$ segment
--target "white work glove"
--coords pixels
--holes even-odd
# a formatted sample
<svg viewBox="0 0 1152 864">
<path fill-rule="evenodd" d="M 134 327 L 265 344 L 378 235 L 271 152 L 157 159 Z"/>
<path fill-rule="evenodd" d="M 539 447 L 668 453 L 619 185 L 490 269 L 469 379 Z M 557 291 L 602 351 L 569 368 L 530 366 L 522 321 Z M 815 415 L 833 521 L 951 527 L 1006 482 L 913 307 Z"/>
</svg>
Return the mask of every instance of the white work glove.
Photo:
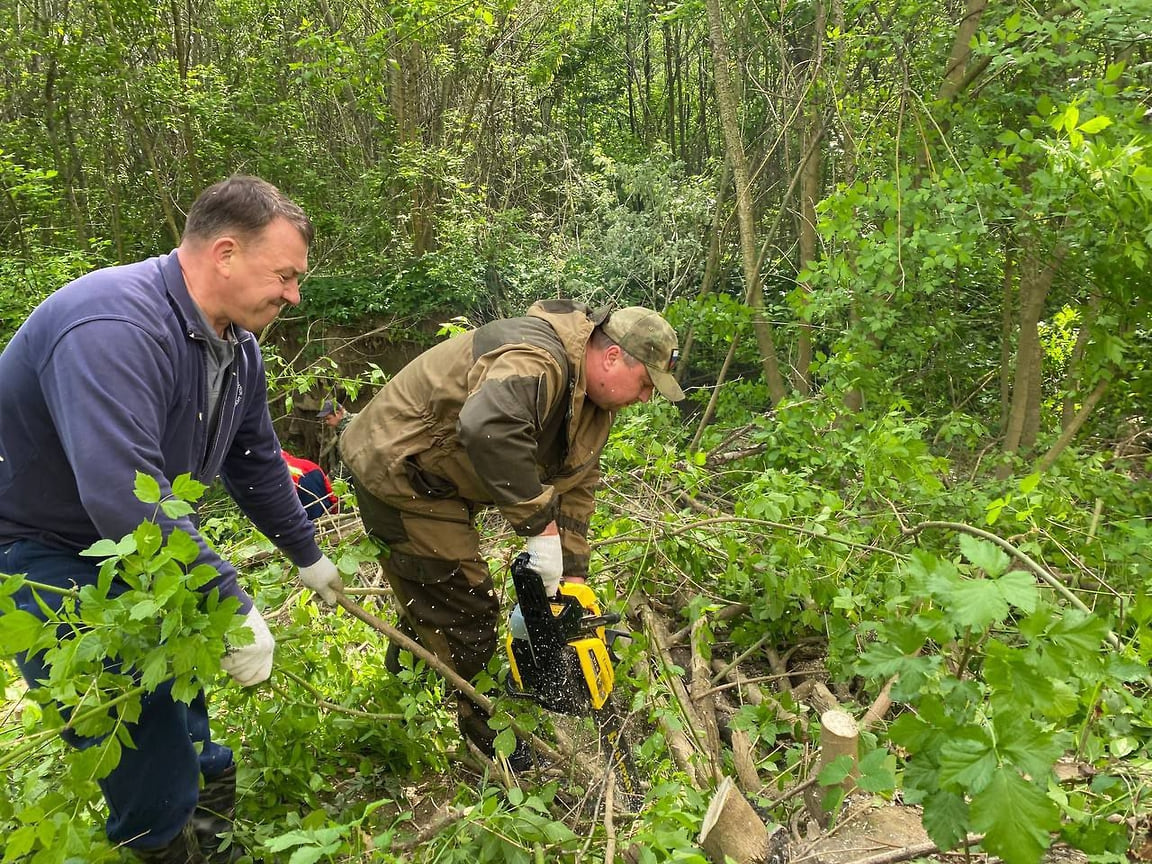
<svg viewBox="0 0 1152 864">
<path fill-rule="evenodd" d="M 563 552 L 559 534 L 529 536 L 524 547 L 530 556 L 529 565 L 533 571 L 539 575 L 544 586 L 545 596 L 551 598 L 557 593 L 563 573 Z"/>
<path fill-rule="evenodd" d="M 336 565 L 326 556 L 322 556 L 316 563 L 299 569 L 299 577 L 303 584 L 319 595 L 324 602 L 330 605 L 335 605 L 337 601 L 337 594 L 343 593 L 344 586 Z"/>
<path fill-rule="evenodd" d="M 230 648 L 221 661 L 221 668 L 242 686 L 251 686 L 261 683 L 269 677 L 273 664 L 274 640 L 258 609 L 254 606 L 246 615 L 244 622 L 254 635 L 254 641 L 250 644 L 235 648 Z"/>
</svg>

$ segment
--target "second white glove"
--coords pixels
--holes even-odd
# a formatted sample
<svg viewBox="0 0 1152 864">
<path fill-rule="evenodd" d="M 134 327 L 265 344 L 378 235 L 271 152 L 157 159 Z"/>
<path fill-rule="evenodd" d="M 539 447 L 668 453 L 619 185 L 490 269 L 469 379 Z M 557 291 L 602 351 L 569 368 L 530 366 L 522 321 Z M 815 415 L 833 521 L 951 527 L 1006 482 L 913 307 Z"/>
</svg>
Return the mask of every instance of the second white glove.
<svg viewBox="0 0 1152 864">
<path fill-rule="evenodd" d="M 270 675 L 273 663 L 274 640 L 264 620 L 254 605 L 244 618 L 244 624 L 254 633 L 254 642 L 231 650 L 221 659 L 221 668 L 242 686 L 253 686 L 267 679 Z"/>
<path fill-rule="evenodd" d="M 552 597 L 557 593 L 563 574 L 563 551 L 559 534 L 530 536 L 526 540 L 525 548 L 530 557 L 529 565 L 540 577 L 544 587 L 546 597 Z"/>
<path fill-rule="evenodd" d="M 323 555 L 316 563 L 299 569 L 299 577 L 301 582 L 320 596 L 323 601 L 330 605 L 335 605 L 337 601 L 337 593 L 343 593 L 344 586 L 336 565 L 327 556 Z"/>
</svg>

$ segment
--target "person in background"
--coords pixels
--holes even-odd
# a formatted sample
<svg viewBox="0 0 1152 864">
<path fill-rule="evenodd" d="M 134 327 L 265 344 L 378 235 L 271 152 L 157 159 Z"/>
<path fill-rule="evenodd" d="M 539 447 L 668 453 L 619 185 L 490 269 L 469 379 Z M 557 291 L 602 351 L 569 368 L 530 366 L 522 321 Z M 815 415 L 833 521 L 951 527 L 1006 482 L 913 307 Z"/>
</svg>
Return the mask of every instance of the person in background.
<svg viewBox="0 0 1152 864">
<path fill-rule="evenodd" d="M 356 415 L 347 411 L 342 404 L 332 399 L 324 401 L 315 417 L 323 423 L 325 428 L 321 432 L 322 442 L 318 459 L 321 464 L 328 466 L 329 473 L 343 480 L 348 480 L 346 469 L 340 458 L 338 444 L 340 435 Z"/>
<path fill-rule="evenodd" d="M 618 410 L 649 399 L 655 389 L 674 401 L 685 395 L 671 373 L 678 355 L 676 333 L 658 313 L 641 307 L 594 311 L 574 301 L 552 300 L 535 303 L 524 317 L 498 320 L 435 345 L 398 372 L 351 421 L 340 439 L 340 454 L 351 473 L 365 530 L 384 549 L 379 559 L 397 601 L 401 627 L 466 679 L 479 673 L 495 653 L 499 606 L 486 560 L 480 553 L 475 517 L 479 508 L 493 504 L 521 537 L 549 596 L 555 594 L 562 579 L 585 580 L 591 559 L 587 537 L 599 476 L 599 458 Z M 480 709 L 461 695 L 457 701 L 460 731 L 486 754 L 493 754 L 495 734 Z M 518 770 L 530 764 L 531 755 L 521 741 L 509 761 Z M 390 670 L 398 671 L 398 652 L 393 644 L 385 657 Z"/>
<path fill-rule="evenodd" d="M 222 668 L 241 686 L 257 685 L 270 675 L 275 641 L 232 566 L 209 547 L 198 530 L 195 515 L 174 519 L 133 496 L 137 471 L 154 478 L 167 498 L 174 478 L 185 473 L 208 485 L 218 476 L 242 510 L 298 567 L 301 581 L 331 604 L 343 588 L 336 566 L 317 548 L 312 525 L 296 495 L 269 416 L 264 366 L 255 335 L 285 307 L 298 304 L 314 228 L 302 209 L 263 179 L 235 175 L 204 190 L 189 209 L 183 238 L 175 251 L 137 263 L 94 271 L 60 288 L 34 310 L 0 355 L 0 570 L 69 590 L 98 583 L 99 563 L 79 553 L 102 538 L 120 539 L 146 520 L 157 520 L 165 534 L 179 528 L 197 541 L 201 553 L 192 566 L 211 565 L 219 575 L 199 590 L 237 599 L 254 641 L 225 655 Z M 119 764 L 100 784 L 109 808 L 106 835 L 144 861 L 189 864 L 232 860 L 237 848 L 221 852 L 219 832 L 230 830 L 237 768 L 232 751 L 211 738 L 205 693 L 186 704 L 172 698 L 170 681 L 144 696 L 138 721 L 126 725 L 134 746 L 124 748 Z M 34 595 L 26 585 L 13 596 L 19 607 L 44 620 L 39 602 L 60 605 L 59 594 Z M 42 654 L 15 658 L 30 687 L 47 676 Z M 116 579 L 109 590 L 120 594 L 129 587 Z M 69 742 L 81 747 L 87 742 L 69 734 Z"/>
<path fill-rule="evenodd" d="M 339 509 L 339 500 L 335 494 L 329 478 L 317 463 L 290 454 L 282 449 L 281 454 L 288 467 L 290 475 L 296 487 L 297 495 L 308 516 L 313 522 L 327 513 L 337 513 Z"/>
<path fill-rule="evenodd" d="M 355 415 L 349 414 L 341 403 L 330 399 L 324 401 L 320 411 L 316 413 L 315 417 L 323 421 L 328 428 L 334 430 L 337 434 L 342 433 Z"/>
</svg>

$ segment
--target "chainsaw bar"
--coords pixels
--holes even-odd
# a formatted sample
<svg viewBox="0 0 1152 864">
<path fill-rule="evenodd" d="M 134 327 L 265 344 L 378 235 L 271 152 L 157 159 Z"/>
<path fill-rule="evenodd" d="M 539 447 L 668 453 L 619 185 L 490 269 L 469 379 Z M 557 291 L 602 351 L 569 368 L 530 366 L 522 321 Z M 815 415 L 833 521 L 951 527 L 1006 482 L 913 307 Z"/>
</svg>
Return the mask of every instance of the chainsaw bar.
<svg viewBox="0 0 1152 864">
<path fill-rule="evenodd" d="M 601 752 L 606 755 L 607 767 L 616 778 L 617 799 L 622 809 L 633 812 L 638 810 L 643 800 L 643 793 L 640 786 L 639 776 L 633 757 L 633 747 L 625 732 L 626 718 L 615 709 L 614 700 L 610 699 L 603 708 L 592 713 L 597 729 Z"/>
</svg>

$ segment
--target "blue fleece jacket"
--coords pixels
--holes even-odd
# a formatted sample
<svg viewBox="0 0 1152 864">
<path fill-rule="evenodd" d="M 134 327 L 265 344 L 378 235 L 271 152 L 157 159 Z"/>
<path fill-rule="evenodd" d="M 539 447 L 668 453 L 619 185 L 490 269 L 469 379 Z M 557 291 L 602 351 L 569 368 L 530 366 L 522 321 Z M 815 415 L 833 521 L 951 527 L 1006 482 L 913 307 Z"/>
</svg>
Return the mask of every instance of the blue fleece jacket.
<svg viewBox="0 0 1152 864">
<path fill-rule="evenodd" d="M 185 285 L 175 252 L 138 263 L 95 271 L 61 288 L 35 309 L 0 355 L 0 544 L 26 538 L 59 548 L 80 550 L 103 538 L 120 539 L 146 519 L 158 519 L 166 534 L 175 526 L 196 537 L 202 551 L 197 562 L 213 566 L 221 575 L 204 589 L 239 598 L 244 612 L 251 608 L 251 600 L 237 582 L 235 569 L 206 545 L 191 517 L 172 520 L 136 499 L 133 492 L 137 470 L 154 477 L 168 496 L 172 479 L 185 472 L 209 485 L 218 475 L 246 515 L 299 567 L 315 563 L 321 556 L 311 524 L 298 500 L 273 429 L 267 403 L 265 373 L 257 342 L 252 333 L 233 326 L 237 352 L 220 398 L 218 428 L 209 442 L 204 326 Z"/>
</svg>

